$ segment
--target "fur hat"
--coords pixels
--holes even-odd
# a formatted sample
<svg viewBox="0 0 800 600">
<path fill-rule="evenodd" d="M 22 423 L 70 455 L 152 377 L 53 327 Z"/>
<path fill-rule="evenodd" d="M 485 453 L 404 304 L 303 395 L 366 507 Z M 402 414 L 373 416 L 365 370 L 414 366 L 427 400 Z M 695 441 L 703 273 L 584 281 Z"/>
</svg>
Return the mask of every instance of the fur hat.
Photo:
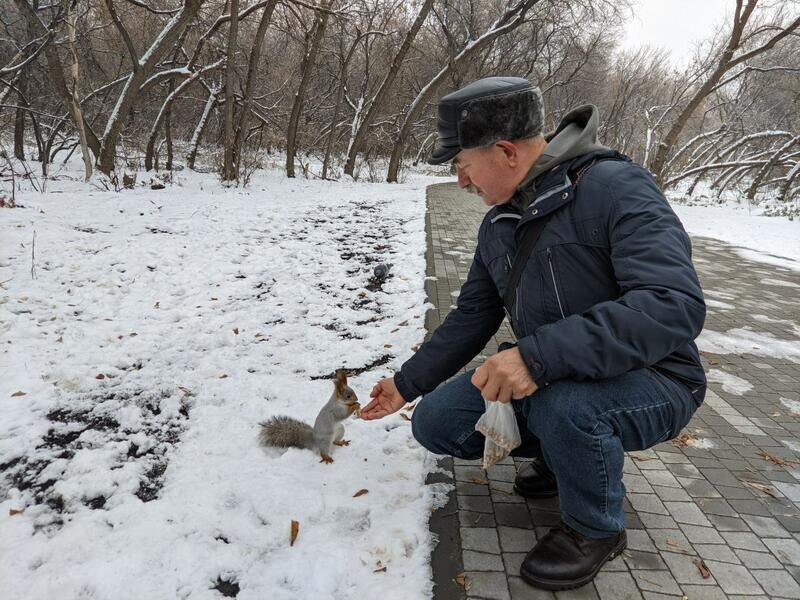
<svg viewBox="0 0 800 600">
<path fill-rule="evenodd" d="M 428 161 L 429 164 L 442 164 L 452 159 L 463 149 L 488 146 L 499 140 L 512 140 L 532 137 L 542 132 L 544 119 L 543 101 L 540 90 L 525 79 L 516 77 L 488 77 L 475 82 L 441 98 L 438 109 L 438 137 L 437 146 Z"/>
</svg>

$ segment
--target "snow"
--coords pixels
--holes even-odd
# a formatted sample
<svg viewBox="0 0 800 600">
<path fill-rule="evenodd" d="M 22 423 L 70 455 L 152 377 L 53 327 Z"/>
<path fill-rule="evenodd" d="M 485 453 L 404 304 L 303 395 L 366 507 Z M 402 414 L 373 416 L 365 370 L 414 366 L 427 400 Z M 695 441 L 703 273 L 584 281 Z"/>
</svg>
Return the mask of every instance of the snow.
<svg viewBox="0 0 800 600">
<path fill-rule="evenodd" d="M 696 341 L 698 347 L 701 351 L 719 354 L 747 354 L 785 359 L 800 364 L 800 340 L 787 340 L 779 339 L 766 332 L 756 332 L 746 327 L 742 328 L 735 328 L 723 333 L 708 329 L 704 329 Z"/>
<path fill-rule="evenodd" d="M 752 384 L 746 380 L 726 372 L 719 369 L 711 369 L 707 374 L 708 381 L 721 384 L 724 391 L 737 395 L 741 395 L 753 389 Z"/>
<path fill-rule="evenodd" d="M 399 413 L 378 421 L 347 420 L 344 427 L 352 445 L 335 449 L 331 466 L 308 450 L 263 450 L 256 445 L 258 421 L 283 413 L 311 422 L 333 388 L 326 376 L 338 368 L 368 368 L 348 381 L 365 405 L 371 386 L 400 366 L 424 337 L 425 293 L 424 177 L 411 175 L 400 185 L 286 180 L 281 173 L 256 172 L 248 189 L 225 188 L 211 175 L 175 172 L 176 184 L 158 192 L 142 186 L 118 194 L 83 185 L 79 161 L 73 170 L 54 174 L 45 195 L 23 190 L 16 198 L 25 208 L 3 209 L 0 249 L 0 462 L 0 578 L 7 598 L 219 598 L 218 582 L 233 581 L 240 587 L 237 599 L 356 598 L 410 599 L 431 597 L 429 512 L 446 501 L 450 486 L 424 484 L 434 460 L 412 437 L 409 423 Z M 381 290 L 370 282 L 374 260 L 394 265 Z M 299 521 L 299 536 L 290 546 L 291 521 Z"/>
<path fill-rule="evenodd" d="M 780 398 L 780 401 L 783 406 L 789 410 L 791 414 L 796 415 L 800 415 L 800 401 L 783 398 Z"/>
<path fill-rule="evenodd" d="M 713 238 L 727 242 L 735 246 L 738 253 L 744 258 L 795 270 L 800 270 L 800 220 L 791 220 L 786 217 L 749 215 L 745 209 L 726 206 L 687 206 L 673 202 L 672 206 L 690 235 Z"/>
</svg>

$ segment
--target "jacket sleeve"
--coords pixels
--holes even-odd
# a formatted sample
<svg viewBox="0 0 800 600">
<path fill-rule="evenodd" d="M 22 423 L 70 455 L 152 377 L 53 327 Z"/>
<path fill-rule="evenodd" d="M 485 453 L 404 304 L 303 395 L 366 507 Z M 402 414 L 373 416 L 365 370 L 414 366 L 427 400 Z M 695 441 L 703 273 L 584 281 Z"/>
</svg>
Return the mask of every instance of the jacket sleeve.
<svg viewBox="0 0 800 600">
<path fill-rule="evenodd" d="M 539 386 L 564 378 L 580 380 L 610 378 L 634 369 L 652 365 L 696 338 L 702 329 L 705 318 L 705 305 L 701 288 L 692 262 L 690 241 L 681 223 L 652 178 L 643 168 L 632 164 L 614 162 L 594 167 L 601 172 L 591 172 L 584 181 L 588 189 L 582 190 L 609 207 L 607 212 L 611 262 L 620 293 L 619 299 L 599 303 L 582 313 L 540 327 L 519 341 L 520 350 L 533 377 Z"/>
<path fill-rule="evenodd" d="M 451 311 L 433 334 L 393 377 L 399 392 L 407 402 L 433 390 L 441 383 L 456 373 L 481 351 L 498 329 L 504 317 L 503 304 L 496 287 L 482 259 L 479 247 L 475 254 L 467 279 L 462 286 L 457 302 L 457 307 Z"/>
</svg>

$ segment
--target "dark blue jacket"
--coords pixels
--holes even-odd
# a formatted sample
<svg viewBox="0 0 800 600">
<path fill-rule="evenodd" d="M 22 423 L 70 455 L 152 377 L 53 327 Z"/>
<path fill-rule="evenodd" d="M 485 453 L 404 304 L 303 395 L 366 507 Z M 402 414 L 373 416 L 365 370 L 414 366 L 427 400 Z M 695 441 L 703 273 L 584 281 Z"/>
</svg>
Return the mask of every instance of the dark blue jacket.
<svg viewBox="0 0 800 600">
<path fill-rule="evenodd" d="M 502 298 L 516 247 L 528 222 L 550 216 L 522 275 L 518 289 L 517 309 L 513 315 L 519 349 L 538 387 L 563 379 L 587 380 L 611 378 L 634 369 L 650 366 L 688 386 L 698 404 L 703 401 L 706 380 L 694 339 L 700 334 L 705 318 L 705 302 L 692 261 L 689 236 L 649 173 L 623 156 L 610 150 L 595 150 L 554 167 L 517 192 L 529 197 L 490 209 L 480 227 L 474 259 L 454 309 L 426 343 L 395 374 L 396 387 L 407 401 L 429 392 L 470 362 L 496 333 L 504 317 Z M 578 172 L 592 162 L 590 167 L 575 185 Z M 514 204 L 528 207 L 523 211 L 514 208 Z"/>
</svg>

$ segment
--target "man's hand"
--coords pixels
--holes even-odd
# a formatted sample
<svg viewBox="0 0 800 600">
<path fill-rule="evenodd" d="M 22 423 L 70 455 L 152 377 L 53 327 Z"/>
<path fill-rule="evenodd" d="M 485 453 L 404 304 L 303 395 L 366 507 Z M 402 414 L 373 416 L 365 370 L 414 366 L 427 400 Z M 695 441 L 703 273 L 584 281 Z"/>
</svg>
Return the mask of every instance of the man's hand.
<svg viewBox="0 0 800 600">
<path fill-rule="evenodd" d="M 361 418 L 365 420 L 373 420 L 382 418 L 397 411 L 407 403 L 399 392 L 394 382 L 393 378 L 386 378 L 379 381 L 370 392 L 371 402 L 361 409 Z"/>
<path fill-rule="evenodd" d="M 500 401 L 506 403 L 512 399 L 520 399 L 530 395 L 537 391 L 538 387 L 532 378 L 522 358 L 518 348 L 514 347 L 496 354 L 485 361 L 483 365 L 476 370 L 471 379 L 472 384 L 480 389 L 482 397 L 488 401 Z"/>
</svg>

